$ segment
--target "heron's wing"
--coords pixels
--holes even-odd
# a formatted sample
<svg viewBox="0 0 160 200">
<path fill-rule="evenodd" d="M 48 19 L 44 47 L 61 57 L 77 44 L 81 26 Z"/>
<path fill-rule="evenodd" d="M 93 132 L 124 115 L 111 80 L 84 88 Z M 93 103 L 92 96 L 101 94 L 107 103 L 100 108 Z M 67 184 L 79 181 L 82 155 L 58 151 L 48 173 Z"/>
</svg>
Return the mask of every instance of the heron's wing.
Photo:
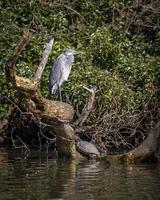
<svg viewBox="0 0 160 200">
<path fill-rule="evenodd" d="M 73 63 L 74 58 L 71 56 L 65 60 L 65 63 L 63 67 L 63 71 L 62 75 L 63 77 L 61 78 L 65 81 L 67 81 L 70 73 L 71 72 L 71 68 Z"/>
<path fill-rule="evenodd" d="M 60 86 L 62 83 L 62 75 L 63 69 L 65 58 L 64 54 L 59 55 L 58 57 L 53 64 L 52 67 L 49 77 L 49 88 L 50 92 L 52 90 L 57 90 L 58 86 Z"/>
</svg>

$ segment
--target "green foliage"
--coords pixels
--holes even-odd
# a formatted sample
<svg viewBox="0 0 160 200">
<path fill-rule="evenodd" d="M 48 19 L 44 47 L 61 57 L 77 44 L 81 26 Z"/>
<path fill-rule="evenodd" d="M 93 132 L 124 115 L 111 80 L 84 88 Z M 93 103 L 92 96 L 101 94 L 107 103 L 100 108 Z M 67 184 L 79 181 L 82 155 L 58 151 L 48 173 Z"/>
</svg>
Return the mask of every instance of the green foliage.
<svg viewBox="0 0 160 200">
<path fill-rule="evenodd" d="M 154 90 L 158 89 L 159 77 L 160 70 L 159 65 L 159 57 L 154 56 L 154 57 L 147 54 L 147 43 L 144 42 L 143 39 L 137 36 L 131 39 L 125 36 L 122 32 L 118 31 L 114 32 L 105 27 L 97 29 L 91 36 L 90 44 L 90 48 L 89 52 L 92 57 L 92 61 L 93 65 L 100 67 L 98 68 L 106 69 L 111 72 L 115 72 L 119 74 L 122 80 L 127 83 L 129 88 L 136 92 L 154 92 L 146 90 L 147 86 L 152 84 L 152 90 L 154 86 Z"/>
<path fill-rule="evenodd" d="M 155 31 L 152 28 L 152 37 L 144 32 L 143 28 L 140 33 L 138 27 L 133 25 L 127 16 L 129 12 L 134 20 L 142 19 L 137 7 L 134 7 L 134 1 L 95 1 L 91 0 L 87 1 L 53 1 L 34 1 L 32 0 L 28 1 L 18 0 L 14 1 L 4 0 L 0 2 L 1 13 L 0 32 L 0 46 L 1 50 L 0 59 L 0 79 L 1 93 L 10 97 L 14 97 L 14 92 L 10 90 L 5 80 L 4 69 L 5 64 L 12 53 L 20 37 L 23 28 L 28 28 L 32 33 L 32 38 L 29 44 L 22 53 L 17 63 L 16 68 L 18 74 L 22 76 L 31 77 L 36 67 L 39 63 L 46 44 L 52 36 L 56 39 L 41 82 L 41 89 L 43 96 L 48 97 L 48 77 L 51 66 L 56 57 L 65 49 L 70 47 L 84 52 L 84 54 L 77 56 L 70 76 L 68 82 L 64 83 L 62 90 L 63 98 L 67 101 L 72 103 L 75 107 L 78 105 L 80 109 L 83 107 L 87 94 L 83 86 L 97 85 L 98 89 L 95 105 L 100 104 L 106 109 L 113 110 L 118 107 L 121 112 L 128 110 L 133 110 L 140 104 L 152 96 L 159 101 L 158 97 L 160 78 L 160 62 L 159 53 L 160 31 Z M 149 15 L 156 30 L 158 21 L 157 16 Z M 0 111 L 3 112 L 6 108 L 6 104 L 0 104 Z M 58 99 L 57 93 L 53 98 Z M 136 11 L 137 17 L 133 16 Z M 148 6 L 150 2 L 145 4 Z"/>
</svg>

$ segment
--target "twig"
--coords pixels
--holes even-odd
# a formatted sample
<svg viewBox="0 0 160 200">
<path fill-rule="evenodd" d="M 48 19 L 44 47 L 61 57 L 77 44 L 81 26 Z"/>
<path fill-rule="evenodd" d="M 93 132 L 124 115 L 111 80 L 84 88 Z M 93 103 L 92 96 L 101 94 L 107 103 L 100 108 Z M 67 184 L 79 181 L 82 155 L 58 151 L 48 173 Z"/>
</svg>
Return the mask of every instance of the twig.
<svg viewBox="0 0 160 200">
<path fill-rule="evenodd" d="M 9 98 L 0 94 L 0 96 L 1 96 L 11 102 L 20 112 L 21 114 L 22 112 L 22 111 L 15 102 L 14 102 Z"/>
<path fill-rule="evenodd" d="M 62 4 L 59 4 L 62 6 L 63 6 L 69 10 L 70 10 L 75 13 L 82 18 L 85 23 L 88 24 L 88 23 L 82 15 L 78 12 L 72 8 L 66 5 Z M 58 7 L 58 4 L 56 4 L 57 5 Z"/>
<path fill-rule="evenodd" d="M 16 135 L 16 136 L 18 139 L 22 144 L 21 146 L 17 146 L 15 143 L 15 141 L 13 137 L 13 132 L 14 128 L 11 133 L 11 137 L 12 143 L 14 147 L 14 148 L 19 149 L 26 148 L 28 152 L 27 156 L 31 155 L 30 154 L 30 150 L 27 146 L 22 140 L 19 136 Z"/>
<path fill-rule="evenodd" d="M 39 122 L 40 127 L 43 126 L 42 129 L 46 127 L 52 127 L 52 125 L 47 124 L 40 121 L 40 119 L 38 120 Z"/>
<path fill-rule="evenodd" d="M 40 148 L 39 149 L 41 153 L 42 148 L 41 137 L 40 139 L 40 134 L 41 133 L 37 132 L 39 141 L 39 144 Z"/>
<path fill-rule="evenodd" d="M 44 135 L 40 127 L 40 133 L 45 139 L 53 141 L 56 141 L 56 137 L 54 138 L 50 138 Z M 52 134 L 55 136 L 53 133 Z"/>
<path fill-rule="evenodd" d="M 53 5 L 48 3 L 49 2 L 45 2 L 40 0 L 40 4 L 41 3 L 45 5 L 49 5 L 51 7 L 63 7 L 71 11 L 77 15 L 87 24 L 88 24 L 88 23 L 84 17 L 77 11 L 71 7 L 68 6 L 64 4 L 54 3 Z"/>
<path fill-rule="evenodd" d="M 20 141 L 23 145 L 22 147 L 26 148 L 28 152 L 27 156 L 31 155 L 30 154 L 30 150 L 27 146 L 22 140 L 21 138 L 16 135 L 16 136 Z"/>
</svg>

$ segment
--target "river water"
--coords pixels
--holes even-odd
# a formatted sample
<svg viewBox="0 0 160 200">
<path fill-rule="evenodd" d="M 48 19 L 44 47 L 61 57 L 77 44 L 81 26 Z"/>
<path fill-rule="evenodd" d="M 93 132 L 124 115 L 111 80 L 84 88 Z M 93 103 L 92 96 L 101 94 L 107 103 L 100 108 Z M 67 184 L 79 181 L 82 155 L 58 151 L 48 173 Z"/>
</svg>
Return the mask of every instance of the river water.
<svg viewBox="0 0 160 200">
<path fill-rule="evenodd" d="M 119 165 L 111 163 L 110 165 L 105 161 L 95 162 L 97 161 L 69 161 L 64 159 L 48 158 L 47 155 L 42 157 L 40 154 L 32 158 L 25 158 L 25 156 L 5 152 L 0 152 L 0 200 L 77 200 L 160 200 L 160 166 L 156 165 Z"/>
</svg>

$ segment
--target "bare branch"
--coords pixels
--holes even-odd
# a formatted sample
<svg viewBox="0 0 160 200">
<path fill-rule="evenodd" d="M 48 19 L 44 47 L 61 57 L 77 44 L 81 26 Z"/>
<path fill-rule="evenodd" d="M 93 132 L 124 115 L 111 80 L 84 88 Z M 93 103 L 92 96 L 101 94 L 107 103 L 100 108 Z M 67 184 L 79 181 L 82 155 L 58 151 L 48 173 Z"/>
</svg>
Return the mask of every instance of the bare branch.
<svg viewBox="0 0 160 200">
<path fill-rule="evenodd" d="M 6 96 L 0 95 L 1 96 L 6 99 L 14 105 L 20 112 L 21 114 L 22 112 L 22 111 L 18 106 L 16 103 Z"/>
<path fill-rule="evenodd" d="M 47 62 L 49 56 L 51 52 L 54 40 L 55 39 L 51 39 L 49 43 L 48 43 L 46 48 L 43 54 L 42 60 L 41 61 L 35 73 L 34 78 L 35 80 L 40 81 L 42 74 Z"/>
<path fill-rule="evenodd" d="M 88 22 L 86 20 L 79 12 L 68 6 L 63 4 L 58 4 L 61 6 L 63 6 L 69 10 L 70 10 L 74 13 L 78 15 L 78 16 L 82 18 L 85 23 L 88 24 Z M 57 4 L 56 4 L 57 6 L 59 5 Z"/>
<path fill-rule="evenodd" d="M 44 5 L 44 6 L 55 7 L 61 7 L 59 8 L 63 7 L 71 11 L 77 15 L 87 24 L 88 24 L 88 23 L 85 18 L 86 17 L 84 17 L 76 10 L 71 7 L 68 6 L 64 4 L 55 3 L 54 1 L 54 4 L 51 4 L 47 2 L 41 0 L 40 3 Z"/>
<path fill-rule="evenodd" d="M 14 52 L 12 56 L 8 62 L 5 67 L 6 77 L 10 83 L 11 82 L 13 84 L 17 83 L 16 82 L 16 74 L 14 66 L 16 64 L 17 60 L 20 55 L 22 51 L 29 42 L 31 35 L 28 30 L 24 30 L 22 37 L 19 43 L 16 47 Z"/>
<path fill-rule="evenodd" d="M 95 86 L 91 88 L 90 89 L 86 87 L 82 87 L 85 89 L 89 92 L 90 92 L 90 94 L 86 102 L 86 105 L 85 105 L 79 118 L 74 122 L 74 126 L 82 126 L 82 125 L 86 120 L 91 111 L 91 109 L 92 109 L 95 96 L 96 90 L 96 86 Z"/>
</svg>

